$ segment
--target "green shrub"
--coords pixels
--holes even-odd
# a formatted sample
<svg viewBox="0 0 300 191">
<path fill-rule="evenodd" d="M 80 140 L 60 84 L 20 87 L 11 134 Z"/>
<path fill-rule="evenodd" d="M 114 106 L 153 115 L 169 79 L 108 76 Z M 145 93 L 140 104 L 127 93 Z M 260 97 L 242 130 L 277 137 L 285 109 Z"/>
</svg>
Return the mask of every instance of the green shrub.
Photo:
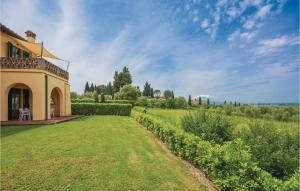
<svg viewBox="0 0 300 191">
<path fill-rule="evenodd" d="M 111 104 L 93 103 L 73 103 L 71 104 L 72 114 L 77 115 L 113 115 L 130 116 L 131 112 L 131 105 L 129 104 Z"/>
<path fill-rule="evenodd" d="M 232 126 L 229 122 L 223 115 L 217 114 L 210 112 L 205 111 L 207 110 L 199 110 L 199 111 L 191 113 L 189 113 L 182 118 L 181 122 L 181 126 L 186 132 L 190 132 L 203 139 L 203 140 L 212 141 L 216 143 L 221 144 L 227 141 L 231 140 L 231 132 Z"/>
<path fill-rule="evenodd" d="M 93 93 L 94 102 L 98 103 L 99 101 L 98 94 L 95 90 Z"/>
<path fill-rule="evenodd" d="M 186 108 L 187 106 L 187 104 L 184 97 L 173 98 L 169 97 L 166 99 L 155 99 L 144 96 L 138 98 L 136 104 L 134 105 L 139 106 L 155 108 L 172 109 Z"/>
<path fill-rule="evenodd" d="M 100 96 L 100 101 L 101 103 L 105 103 L 105 96 L 102 92 Z"/>
<path fill-rule="evenodd" d="M 123 99 L 131 101 L 129 102 L 133 104 L 136 102 L 136 101 L 140 92 L 139 91 L 137 88 L 132 86 L 133 85 L 128 84 L 126 85 L 125 85 L 121 88 L 119 92 L 116 93 L 116 98 L 119 99 Z"/>
<path fill-rule="evenodd" d="M 114 103 L 123 104 L 127 104 L 130 102 L 127 100 L 107 100 L 104 102 L 109 103 Z"/>
<path fill-rule="evenodd" d="M 268 173 L 258 167 L 255 162 L 252 162 L 252 155 L 248 146 L 240 139 L 235 139 L 237 140 L 227 142 L 223 145 L 213 144 L 194 135 L 185 132 L 180 128 L 174 126 L 168 123 L 155 118 L 149 115 L 134 111 L 133 116 L 137 121 L 151 131 L 166 144 L 173 153 L 191 162 L 202 169 L 222 190 L 279 190 L 295 190 L 296 186 L 299 185 L 299 179 L 297 179 L 299 173 L 289 180 L 284 182 L 273 177 Z"/>
<path fill-rule="evenodd" d="M 93 98 L 75 98 L 77 99 L 72 99 L 71 102 L 74 103 L 94 103 L 95 102 Z"/>
<path fill-rule="evenodd" d="M 298 168 L 299 164 L 299 154 L 300 150 L 298 144 L 299 146 L 299 133 L 292 133 L 285 129 L 276 129 L 273 123 L 263 123 L 255 122 L 250 123 L 249 127 L 237 127 L 233 132 L 234 138 L 240 138 L 250 147 L 253 154 L 253 160 L 258 163 L 259 167 L 269 172 L 274 176 L 282 179 L 287 178 Z"/>
<path fill-rule="evenodd" d="M 75 98 L 77 99 L 73 99 L 72 98 L 71 103 L 95 103 L 94 99 L 90 98 Z M 107 100 L 104 96 L 105 103 L 116 103 L 123 104 L 127 104 L 130 102 L 127 100 Z"/>
<path fill-rule="evenodd" d="M 176 106 L 176 108 L 183 108 L 187 107 L 187 104 L 185 98 L 186 97 L 180 96 L 177 98 L 175 98 Z"/>
</svg>

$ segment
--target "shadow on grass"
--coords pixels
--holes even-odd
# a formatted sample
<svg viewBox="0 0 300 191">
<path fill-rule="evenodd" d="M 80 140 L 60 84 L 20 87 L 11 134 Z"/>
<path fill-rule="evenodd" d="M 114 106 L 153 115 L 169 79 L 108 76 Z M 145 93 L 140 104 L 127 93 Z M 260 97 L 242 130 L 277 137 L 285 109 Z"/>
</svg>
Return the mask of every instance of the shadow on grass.
<svg viewBox="0 0 300 191">
<path fill-rule="evenodd" d="M 1 138 L 9 136 L 15 134 L 25 131 L 31 130 L 37 128 L 44 126 L 42 125 L 27 125 L 23 126 L 1 126 Z"/>
</svg>

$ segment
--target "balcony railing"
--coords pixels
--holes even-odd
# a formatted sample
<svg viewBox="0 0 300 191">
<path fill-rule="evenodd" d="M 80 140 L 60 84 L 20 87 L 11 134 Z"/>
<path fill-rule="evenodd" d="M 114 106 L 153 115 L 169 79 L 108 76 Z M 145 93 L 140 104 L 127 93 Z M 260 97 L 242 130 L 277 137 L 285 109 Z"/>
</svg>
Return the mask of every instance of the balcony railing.
<svg viewBox="0 0 300 191">
<path fill-rule="evenodd" d="M 44 70 L 51 73 L 63 78 L 67 80 L 69 79 L 69 75 L 68 72 L 55 65 L 44 59 L 40 58 L 11 58 L 1 57 L 0 60 L 0 68 L 3 69 L 33 69 Z"/>
</svg>

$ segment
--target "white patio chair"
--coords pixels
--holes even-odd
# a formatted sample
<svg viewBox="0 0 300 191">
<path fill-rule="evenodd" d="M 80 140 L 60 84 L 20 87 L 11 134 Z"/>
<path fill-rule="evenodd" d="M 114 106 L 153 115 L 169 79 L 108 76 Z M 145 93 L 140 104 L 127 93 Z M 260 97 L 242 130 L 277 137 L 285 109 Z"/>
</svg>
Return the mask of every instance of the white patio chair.
<svg viewBox="0 0 300 191">
<path fill-rule="evenodd" d="M 20 121 L 23 120 L 24 116 L 24 114 L 23 110 L 24 112 L 23 108 L 19 108 L 19 119 Z"/>
<path fill-rule="evenodd" d="M 50 111 L 51 117 L 55 117 L 55 108 L 51 108 Z"/>
<path fill-rule="evenodd" d="M 31 118 L 30 111 L 31 110 L 27 109 L 20 108 L 19 111 L 19 120 L 25 120 L 23 119 L 27 120 L 30 120 Z"/>
<path fill-rule="evenodd" d="M 31 110 L 27 108 L 25 108 L 24 112 L 25 110 L 24 114 L 25 112 L 24 116 L 27 116 L 27 120 L 31 120 Z"/>
</svg>

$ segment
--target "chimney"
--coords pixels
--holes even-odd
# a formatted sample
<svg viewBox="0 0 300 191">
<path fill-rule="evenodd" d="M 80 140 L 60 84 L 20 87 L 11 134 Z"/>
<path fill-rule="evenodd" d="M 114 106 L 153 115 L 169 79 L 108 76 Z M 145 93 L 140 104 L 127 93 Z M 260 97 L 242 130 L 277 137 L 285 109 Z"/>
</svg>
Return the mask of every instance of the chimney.
<svg viewBox="0 0 300 191">
<path fill-rule="evenodd" d="M 36 34 L 29 30 L 24 33 L 26 33 L 27 41 L 33 43 L 35 43 L 36 35 Z"/>
</svg>

